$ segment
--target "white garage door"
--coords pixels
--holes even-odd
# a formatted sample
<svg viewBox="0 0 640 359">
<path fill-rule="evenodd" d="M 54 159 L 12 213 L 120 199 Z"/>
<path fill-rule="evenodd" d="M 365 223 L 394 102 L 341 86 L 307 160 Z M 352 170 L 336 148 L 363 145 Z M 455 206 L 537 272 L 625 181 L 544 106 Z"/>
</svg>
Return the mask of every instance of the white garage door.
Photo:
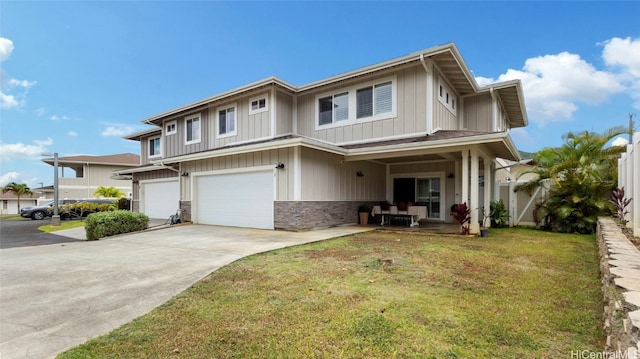
<svg viewBox="0 0 640 359">
<path fill-rule="evenodd" d="M 274 195 L 274 177 L 273 170 L 256 172 L 248 172 L 228 174 L 199 176 L 195 177 L 195 219 L 195 223 L 241 227 L 269 229 L 274 229 L 273 207 Z"/>
<path fill-rule="evenodd" d="M 179 184 L 178 180 L 169 180 L 171 181 L 151 182 L 141 183 L 141 211 L 149 217 L 152 218 L 168 218 L 172 215 L 175 214 L 179 206 Z"/>
</svg>

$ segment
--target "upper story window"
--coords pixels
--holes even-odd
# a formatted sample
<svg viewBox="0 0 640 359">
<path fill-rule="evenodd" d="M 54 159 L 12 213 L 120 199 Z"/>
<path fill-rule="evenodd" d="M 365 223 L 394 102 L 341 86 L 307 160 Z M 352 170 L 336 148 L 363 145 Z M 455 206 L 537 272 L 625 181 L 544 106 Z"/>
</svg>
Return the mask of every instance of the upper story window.
<svg viewBox="0 0 640 359">
<path fill-rule="evenodd" d="M 218 123 L 218 137 L 224 137 L 234 135 L 236 134 L 236 104 L 217 109 Z"/>
<path fill-rule="evenodd" d="M 260 97 L 254 98 L 249 101 L 249 115 L 258 114 L 256 113 L 264 112 L 268 110 L 268 106 L 267 95 L 265 95 Z"/>
<path fill-rule="evenodd" d="M 154 137 L 149 139 L 148 144 L 148 150 L 149 156 L 150 158 L 154 157 L 158 157 L 161 156 L 161 139 L 158 135 L 158 137 Z"/>
<path fill-rule="evenodd" d="M 318 127 L 329 127 L 356 123 L 378 119 L 396 117 L 396 78 L 393 76 L 388 78 L 351 87 L 336 93 L 323 94 L 316 97 L 316 123 Z"/>
<path fill-rule="evenodd" d="M 165 134 L 168 135 L 172 135 L 177 133 L 177 122 L 175 121 L 172 121 L 165 123 Z"/>
<path fill-rule="evenodd" d="M 333 123 L 340 121 L 349 120 L 349 93 L 346 92 L 326 97 L 324 97 L 319 99 L 319 124 L 322 125 Z"/>
<path fill-rule="evenodd" d="M 456 97 L 446 84 L 440 82 L 438 90 L 438 97 L 440 102 L 449 110 L 455 115 L 457 111 L 457 104 Z"/>
<path fill-rule="evenodd" d="M 200 114 L 199 114 L 185 118 L 185 144 L 190 144 L 199 143 L 201 139 L 201 121 Z"/>
<path fill-rule="evenodd" d="M 389 113 L 393 111 L 392 96 L 392 82 L 387 82 L 378 85 L 359 88 L 356 92 L 356 104 L 357 112 L 356 116 L 358 119 Z"/>
</svg>

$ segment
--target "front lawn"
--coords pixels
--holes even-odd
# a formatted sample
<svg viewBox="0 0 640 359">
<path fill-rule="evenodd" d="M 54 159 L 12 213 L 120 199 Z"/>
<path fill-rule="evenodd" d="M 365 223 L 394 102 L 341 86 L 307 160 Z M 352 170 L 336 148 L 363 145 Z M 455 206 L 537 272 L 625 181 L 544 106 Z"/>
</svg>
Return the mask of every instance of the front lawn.
<svg viewBox="0 0 640 359">
<path fill-rule="evenodd" d="M 105 336 L 92 340 L 63 354 L 59 358 L 402 358 L 501 358 L 568 357 L 577 350 L 601 351 L 603 346 L 601 315 L 602 307 L 598 270 L 597 247 L 593 236 L 557 234 L 526 229 L 492 229 L 489 238 L 377 231 L 250 256 L 220 269 L 162 306 Z"/>
<path fill-rule="evenodd" d="M 60 226 L 51 226 L 51 219 L 46 219 L 47 224 L 38 227 L 38 230 L 48 233 L 61 230 L 82 227 L 84 228 L 85 222 L 81 220 L 63 220 L 60 222 Z"/>
</svg>

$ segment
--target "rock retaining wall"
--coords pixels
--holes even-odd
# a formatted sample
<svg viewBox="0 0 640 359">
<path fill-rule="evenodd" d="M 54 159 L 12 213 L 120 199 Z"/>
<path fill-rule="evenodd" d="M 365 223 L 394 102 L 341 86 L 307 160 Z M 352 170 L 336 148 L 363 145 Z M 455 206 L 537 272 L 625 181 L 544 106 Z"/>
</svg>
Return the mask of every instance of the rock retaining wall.
<svg viewBox="0 0 640 359">
<path fill-rule="evenodd" d="M 610 218 L 600 218 L 598 222 L 597 238 L 599 247 L 601 278 L 605 303 L 604 314 L 604 329 L 606 337 L 606 352 L 625 353 L 625 358 L 640 358 L 640 252 L 628 239 L 614 220 Z"/>
</svg>

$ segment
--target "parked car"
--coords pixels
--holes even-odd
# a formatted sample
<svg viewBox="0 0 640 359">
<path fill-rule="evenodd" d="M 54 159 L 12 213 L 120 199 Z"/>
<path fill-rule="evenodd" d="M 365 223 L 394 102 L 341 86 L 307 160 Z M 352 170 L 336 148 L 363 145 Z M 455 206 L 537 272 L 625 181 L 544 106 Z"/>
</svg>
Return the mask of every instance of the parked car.
<svg viewBox="0 0 640 359">
<path fill-rule="evenodd" d="M 30 218 L 33 220 L 41 220 L 45 218 L 53 215 L 54 200 L 50 200 L 52 201 L 47 202 L 42 205 L 38 206 L 30 206 L 21 208 L 20 212 L 20 216 L 24 218 Z M 79 202 L 81 200 L 75 199 L 64 199 L 58 201 L 60 207 L 66 204 Z"/>
</svg>

